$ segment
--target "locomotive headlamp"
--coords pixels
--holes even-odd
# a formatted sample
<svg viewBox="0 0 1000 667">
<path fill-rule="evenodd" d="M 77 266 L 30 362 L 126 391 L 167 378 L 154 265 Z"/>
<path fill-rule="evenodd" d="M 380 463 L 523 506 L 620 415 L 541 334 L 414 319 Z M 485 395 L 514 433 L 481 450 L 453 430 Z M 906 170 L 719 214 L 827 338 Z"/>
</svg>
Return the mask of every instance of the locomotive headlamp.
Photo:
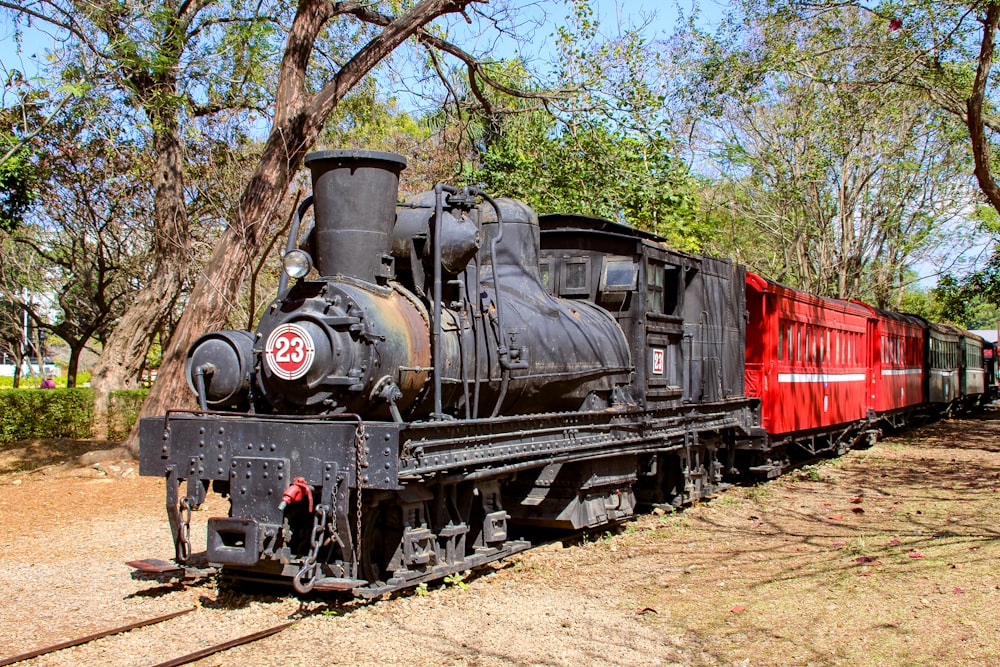
<svg viewBox="0 0 1000 667">
<path fill-rule="evenodd" d="M 312 267 L 312 259 L 308 253 L 300 249 L 295 249 L 285 254 L 282 260 L 284 272 L 290 277 L 296 279 L 301 278 L 308 274 Z"/>
</svg>

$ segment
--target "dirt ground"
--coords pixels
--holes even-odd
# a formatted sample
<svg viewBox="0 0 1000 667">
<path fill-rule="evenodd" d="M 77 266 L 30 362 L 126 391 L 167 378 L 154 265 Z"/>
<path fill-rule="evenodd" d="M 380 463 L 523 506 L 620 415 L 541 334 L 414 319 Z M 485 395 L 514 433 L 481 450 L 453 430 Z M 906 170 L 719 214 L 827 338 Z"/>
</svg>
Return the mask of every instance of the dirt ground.
<svg viewBox="0 0 1000 667">
<path fill-rule="evenodd" d="M 713 500 L 677 513 L 644 516 L 618 530 L 579 544 L 546 546 L 468 575 L 467 580 L 372 603 L 339 603 L 219 590 L 212 579 L 180 586 L 133 580 L 125 560 L 172 555 L 160 479 L 138 478 L 135 464 L 116 452 L 80 455 L 94 443 L 46 442 L 0 452 L 0 657 L 190 606 L 196 611 L 157 626 L 101 640 L 23 663 L 29 665 L 149 665 L 289 620 L 298 622 L 279 634 L 195 663 L 200 665 L 371 664 L 496 665 L 988 665 L 1000 662 L 1000 411 L 991 411 L 977 418 L 945 421 L 881 441 L 875 447 L 797 470 L 773 483 L 732 489 Z M 226 513 L 217 497 L 194 515 L 195 547 L 203 548 L 205 518 Z"/>
</svg>

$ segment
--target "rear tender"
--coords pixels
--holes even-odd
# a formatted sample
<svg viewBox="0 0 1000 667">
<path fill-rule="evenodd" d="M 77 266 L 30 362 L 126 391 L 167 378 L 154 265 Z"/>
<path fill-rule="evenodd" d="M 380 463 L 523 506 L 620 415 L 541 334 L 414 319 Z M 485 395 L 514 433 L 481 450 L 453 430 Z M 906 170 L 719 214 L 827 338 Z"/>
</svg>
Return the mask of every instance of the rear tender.
<svg viewBox="0 0 1000 667">
<path fill-rule="evenodd" d="M 732 468 L 737 441 L 745 440 L 758 427 L 757 402 L 743 397 L 744 303 L 745 268 L 726 260 L 695 256 L 669 249 L 658 236 L 598 218 L 575 215 L 549 215 L 539 217 L 541 232 L 540 266 L 543 283 L 558 297 L 593 302 L 613 315 L 627 339 L 636 371 L 627 392 L 644 425 L 636 439 L 648 438 L 656 429 L 662 433 L 656 449 L 647 446 L 638 456 L 637 498 L 641 503 L 679 505 L 713 492 L 723 486 L 723 472 Z M 534 483 L 539 508 L 551 502 L 557 488 L 571 486 L 560 480 L 539 478 Z M 600 475 L 583 466 L 576 474 L 594 480 Z M 601 464 L 605 475 L 616 475 L 613 460 Z M 523 518 L 522 509 L 512 509 L 515 519 Z M 540 498 L 543 489 L 548 488 L 544 503 Z M 558 473 L 568 478 L 565 468 Z"/>
<path fill-rule="evenodd" d="M 748 316 L 746 354 L 746 393 L 761 398 L 761 422 L 766 434 L 764 449 L 771 450 L 787 443 L 799 445 L 810 453 L 847 449 L 865 430 L 868 403 L 866 388 L 869 350 L 866 341 L 869 310 L 857 304 L 814 296 L 748 273 L 746 279 L 746 301 Z"/>
</svg>

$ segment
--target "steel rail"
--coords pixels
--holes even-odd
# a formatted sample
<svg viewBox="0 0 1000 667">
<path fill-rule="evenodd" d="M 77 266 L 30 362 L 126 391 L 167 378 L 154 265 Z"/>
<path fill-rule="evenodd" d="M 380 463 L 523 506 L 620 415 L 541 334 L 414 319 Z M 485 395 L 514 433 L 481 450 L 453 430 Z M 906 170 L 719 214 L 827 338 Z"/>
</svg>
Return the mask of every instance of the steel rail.
<svg viewBox="0 0 1000 667">
<path fill-rule="evenodd" d="M 196 607 L 191 608 L 136 622 L 123 626 L 99 632 L 79 638 L 63 642 L 29 652 L 7 658 L 0 659 L 0 667 L 2 667 L 67 648 L 91 642 L 104 637 L 119 634 L 150 625 L 162 622 L 194 611 Z"/>
<path fill-rule="evenodd" d="M 270 636 L 279 632 L 290 626 L 295 624 L 295 620 L 271 628 L 225 642 L 176 658 L 158 664 L 153 667 L 174 667 L 186 664 L 220 652 Z"/>
</svg>

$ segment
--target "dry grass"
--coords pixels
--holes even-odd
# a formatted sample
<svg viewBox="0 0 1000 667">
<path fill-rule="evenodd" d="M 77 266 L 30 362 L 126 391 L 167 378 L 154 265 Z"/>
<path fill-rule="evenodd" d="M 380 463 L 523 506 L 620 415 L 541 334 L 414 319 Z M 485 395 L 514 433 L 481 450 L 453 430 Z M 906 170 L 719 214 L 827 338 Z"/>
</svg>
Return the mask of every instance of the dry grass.
<svg viewBox="0 0 1000 667">
<path fill-rule="evenodd" d="M 763 487 L 740 488 L 681 514 L 646 518 L 608 541 L 608 549 L 632 551 L 634 579 L 628 587 L 635 608 L 657 610 L 643 614 L 650 622 L 673 628 L 681 626 L 697 637 L 722 664 L 779 665 L 1000 665 L 1000 539 L 1000 422 L 986 419 L 947 422 L 927 427 L 917 434 L 888 439 L 875 447 L 799 471 Z"/>
</svg>

